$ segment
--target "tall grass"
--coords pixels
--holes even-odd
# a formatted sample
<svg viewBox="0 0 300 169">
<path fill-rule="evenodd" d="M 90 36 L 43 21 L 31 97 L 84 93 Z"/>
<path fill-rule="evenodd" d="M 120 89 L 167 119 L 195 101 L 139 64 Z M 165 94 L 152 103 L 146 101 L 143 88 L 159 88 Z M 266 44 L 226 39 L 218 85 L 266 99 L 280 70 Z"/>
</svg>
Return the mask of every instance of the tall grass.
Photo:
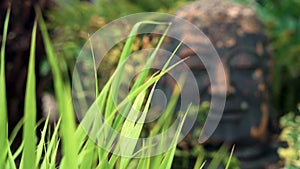
<svg viewBox="0 0 300 169">
<path fill-rule="evenodd" d="M 32 33 L 31 43 L 30 54 L 27 78 L 27 80 L 25 98 L 24 118 L 23 137 L 23 141 L 24 145 L 21 162 L 21 168 L 27 169 L 30 168 L 35 168 L 36 148 L 36 135 L 35 131 L 36 123 L 36 87 L 35 66 L 35 52 L 36 38 L 37 20 L 35 20 Z"/>
<path fill-rule="evenodd" d="M 42 16 L 40 9 L 37 7 L 35 8 L 39 19 L 39 24 L 41 31 L 46 51 L 46 53 L 51 69 L 53 77 L 55 95 L 58 102 L 58 110 L 62 119 L 61 126 L 60 131 L 61 129 L 61 133 L 63 148 L 63 152 L 64 154 L 63 159 L 64 165 L 68 168 L 77 169 L 77 151 L 76 147 L 77 145 L 74 133 L 75 133 L 75 119 L 71 100 L 71 89 L 70 85 L 67 80 L 65 83 L 58 63 L 64 66 L 67 64 L 65 62 L 61 57 L 59 61 L 55 54 L 50 38 L 48 34 L 47 28 Z"/>
<path fill-rule="evenodd" d="M 163 36 L 147 62 L 144 71 L 140 73 L 133 85 L 127 97 L 118 105 L 113 105 L 113 100 L 116 96 L 122 75 L 126 58 L 129 57 L 136 33 L 140 26 L 144 24 L 166 24 L 167 28 L 165 34 L 168 30 L 168 24 L 150 21 L 144 21 L 137 24 L 133 27 L 130 37 L 126 42 L 120 61 L 115 72 L 100 92 L 96 89 L 96 100 L 87 113 L 81 124 L 76 126 L 71 94 L 71 85 L 68 77 L 64 69 L 67 68 L 65 60 L 58 60 L 53 48 L 47 29 L 40 10 L 36 7 L 37 18 L 34 24 L 32 33 L 29 64 L 24 107 L 23 138 L 22 143 L 18 149 L 12 153 L 10 149 L 10 145 L 16 132 L 21 128 L 22 123 L 19 123 L 12 135 L 12 139 L 8 140 L 7 127 L 7 118 L 5 84 L 5 46 L 10 10 L 7 13 L 4 25 L 4 30 L 1 51 L 0 84 L 0 147 L 0 168 L 13 169 L 17 168 L 16 159 L 21 155 L 20 169 L 33 169 L 37 168 L 48 169 L 53 169 L 57 168 L 64 169 L 90 169 L 94 168 L 99 169 L 111 169 L 115 168 L 122 169 L 129 168 L 148 169 L 152 168 L 167 169 L 171 168 L 176 148 L 176 144 L 179 138 L 180 132 L 189 109 L 180 119 L 179 125 L 174 135 L 170 149 L 166 152 L 152 157 L 144 150 L 140 151 L 146 155 L 142 158 L 135 158 L 135 149 L 137 145 L 136 141 L 127 146 L 121 143 L 114 145 L 117 149 L 123 149 L 133 156 L 126 157 L 110 153 L 109 150 L 105 150 L 97 145 L 95 140 L 89 138 L 83 128 L 83 124 L 91 124 L 91 129 L 88 134 L 99 134 L 100 131 L 104 138 L 107 131 L 97 128 L 103 122 L 89 115 L 94 107 L 92 106 L 97 106 L 100 114 L 95 117 L 103 116 L 107 122 L 123 136 L 137 138 L 141 135 L 145 119 L 149 109 L 154 90 L 159 79 L 169 71 L 185 60 L 183 60 L 173 65 L 169 65 L 176 51 L 172 54 L 162 70 L 151 75 L 149 69 L 165 36 Z M 37 25 L 39 25 L 42 35 L 46 51 L 47 59 L 50 64 L 54 82 L 54 89 L 56 98 L 58 102 L 58 106 L 60 118 L 52 132 L 50 132 L 49 119 L 48 115 L 38 141 L 36 138 L 36 129 L 37 125 L 36 120 L 36 102 L 35 45 L 36 41 Z M 170 102 L 161 118 L 150 132 L 150 137 L 158 133 L 162 133 L 168 128 L 171 123 L 172 115 L 180 93 L 179 89 L 175 88 Z M 124 111 L 121 113 L 133 117 L 141 123 L 135 123 L 124 118 L 118 111 Z M 116 137 L 111 137 L 108 140 L 112 149 Z M 62 148 L 62 157 L 57 161 L 60 144 Z M 153 146 L 151 142 L 149 143 L 144 143 L 144 149 Z M 202 162 L 198 162 L 199 166 L 196 168 L 203 168 Z M 156 147 L 161 149 L 162 144 Z M 95 74 L 95 82 L 98 78 Z M 180 82 L 185 81 L 182 78 Z"/>
<path fill-rule="evenodd" d="M 5 161 L 7 153 L 7 146 L 8 148 L 7 141 L 8 136 L 7 121 L 7 115 L 6 92 L 5 73 L 5 47 L 7 35 L 9 19 L 10 15 L 10 7 L 7 12 L 5 20 L 4 25 L 2 40 L 0 58 L 1 56 L 0 67 L 0 141 L 0 150 L 2 151 L 0 154 L 0 168 L 4 168 Z"/>
</svg>

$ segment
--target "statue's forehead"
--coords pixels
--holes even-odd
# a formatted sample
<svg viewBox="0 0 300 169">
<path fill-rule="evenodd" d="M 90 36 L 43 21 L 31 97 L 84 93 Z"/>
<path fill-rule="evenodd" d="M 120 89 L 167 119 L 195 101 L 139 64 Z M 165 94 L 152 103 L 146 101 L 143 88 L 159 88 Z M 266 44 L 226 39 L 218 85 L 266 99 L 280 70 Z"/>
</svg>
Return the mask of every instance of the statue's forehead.
<svg viewBox="0 0 300 169">
<path fill-rule="evenodd" d="M 262 25 L 256 16 L 255 11 L 250 8 L 243 6 L 244 5 L 228 2 L 224 2 L 216 1 L 214 2 L 195 2 L 191 4 L 184 7 L 177 11 L 176 15 L 189 21 L 202 31 L 206 35 L 222 57 L 224 53 L 229 53 L 237 50 L 251 51 L 251 50 L 261 56 L 266 52 L 264 52 L 266 45 L 266 39 L 262 31 Z M 184 31 L 182 34 L 184 41 L 190 42 L 196 46 L 194 50 L 198 50 L 197 44 L 192 42 L 198 41 L 198 37 L 203 35 L 194 35 L 193 32 L 188 31 Z M 178 31 L 183 30 L 182 28 L 178 27 L 177 29 Z"/>
<path fill-rule="evenodd" d="M 256 17 L 256 13 L 253 9 L 237 3 L 220 1 L 215 1 L 211 0 L 213 1 L 204 1 L 206 2 L 197 1 L 183 7 L 176 12 L 176 16 L 183 18 L 190 19 L 199 18 L 200 20 L 203 19 L 210 18 L 210 20 L 209 20 L 203 21 L 208 26 L 210 22 L 211 24 L 211 20 L 219 21 L 223 21 L 230 22 L 233 20 L 235 20 L 243 18 L 251 18 Z M 191 17 L 193 18 L 188 18 Z"/>
<path fill-rule="evenodd" d="M 257 17 L 254 10 L 251 9 L 240 4 L 233 3 L 227 2 L 219 2 L 215 4 L 214 2 L 209 2 L 205 3 L 201 2 L 197 2 L 186 6 L 181 9 L 177 11 L 176 16 L 187 20 L 194 24 L 197 27 L 204 31 L 208 31 L 208 33 L 216 34 L 216 36 L 219 34 L 233 34 L 237 36 L 241 36 L 244 34 L 255 34 L 260 32 L 262 27 L 260 22 Z"/>
</svg>

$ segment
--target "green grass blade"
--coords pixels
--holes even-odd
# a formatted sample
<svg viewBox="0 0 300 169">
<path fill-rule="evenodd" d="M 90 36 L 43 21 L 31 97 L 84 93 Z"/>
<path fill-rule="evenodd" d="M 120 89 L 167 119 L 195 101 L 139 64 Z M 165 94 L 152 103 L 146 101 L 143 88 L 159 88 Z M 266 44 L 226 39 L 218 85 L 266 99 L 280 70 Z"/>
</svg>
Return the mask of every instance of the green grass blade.
<svg viewBox="0 0 300 169">
<path fill-rule="evenodd" d="M 123 48 L 118 64 L 116 71 L 116 73 L 111 86 L 110 92 L 108 96 L 106 109 L 105 112 L 106 112 L 105 117 L 108 117 L 110 112 L 111 112 L 115 109 L 114 102 L 116 100 L 121 81 L 124 71 L 125 64 L 124 64 L 131 52 L 133 43 L 139 29 L 141 25 L 147 24 L 156 25 L 167 24 L 163 22 L 146 21 L 142 21 L 137 23 L 133 26 L 133 27 Z M 112 120 L 107 122 L 110 125 L 112 125 Z"/>
<path fill-rule="evenodd" d="M 139 94 L 149 87 L 153 84 L 157 82 L 161 76 L 162 76 L 167 72 L 174 68 L 176 66 L 184 61 L 185 60 L 182 60 L 171 66 L 166 70 L 161 72 L 157 75 L 154 75 L 156 76 L 150 78 L 149 80 L 144 83 L 139 87 L 128 95 L 118 106 L 118 108 L 114 109 L 114 110 L 110 115 L 107 119 L 110 120 L 114 118 L 114 114 L 130 101 L 132 100 Z M 104 131 L 103 130 L 103 127 L 98 130 L 100 132 Z M 115 138 L 111 138 L 110 142 L 113 141 L 114 139 Z M 87 112 L 87 115 L 91 113 Z M 100 95 L 100 97 L 102 93 L 101 91 Z M 86 121 L 91 121 L 90 119 Z M 109 145 L 111 145 L 110 143 Z"/>
<path fill-rule="evenodd" d="M 43 128 L 42 131 L 42 135 L 39 143 L 37 147 L 36 165 L 36 168 L 38 168 L 38 165 L 41 159 L 42 154 L 44 145 L 45 143 L 45 138 L 47 131 L 47 127 L 49 123 L 50 114 L 52 113 L 48 113 L 48 115 Z"/>
<path fill-rule="evenodd" d="M 141 25 L 147 25 L 145 24 L 154 25 L 159 25 L 165 24 L 167 23 L 163 22 L 147 21 L 143 21 L 136 23 L 133 27 L 128 37 L 129 37 L 125 44 L 124 48 L 123 48 L 119 62 L 119 64 L 124 62 L 124 60 L 128 57 L 131 52 L 131 48 L 134 41 L 136 34 L 137 36 L 138 29 L 139 29 Z"/>
<path fill-rule="evenodd" d="M 50 168 L 51 169 L 55 169 L 56 159 L 59 146 L 60 140 L 57 140 L 56 143 L 55 147 L 51 156 L 50 163 L 49 169 Z"/>
<path fill-rule="evenodd" d="M 158 43 L 155 49 L 151 54 L 151 55 L 147 61 L 145 67 L 144 65 L 143 71 L 139 74 L 137 79 L 134 83 L 130 91 L 131 92 L 133 91 L 145 81 L 149 74 L 150 69 L 153 62 L 157 53 L 159 50 L 167 33 L 169 29 L 169 27 L 167 27 L 167 28 L 163 34 L 164 35 L 160 38 Z M 125 119 L 124 116 L 117 116 L 114 125 L 115 128 L 118 129 Z M 131 104 L 129 102 L 122 111 L 124 115 L 126 115 L 129 109 Z M 167 24 L 165 23 L 153 22 L 153 23 L 149 21 L 150 22 L 146 22 L 143 24 Z M 139 25 L 138 23 L 137 26 L 135 24 L 136 30 L 131 32 L 132 36 L 135 34 Z M 130 38 L 126 43 L 126 45 L 129 40 L 130 42 Z M 120 71 L 118 68 L 117 71 Z"/>
<path fill-rule="evenodd" d="M 162 128 L 169 127 L 170 122 L 171 124 L 172 117 L 172 113 L 174 112 L 176 104 L 177 104 L 180 92 L 180 89 L 177 87 L 175 87 L 172 94 L 171 98 L 168 105 L 167 105 L 166 109 L 163 113 L 162 115 L 158 120 L 157 125 L 155 125 L 151 131 L 150 135 L 153 136 L 157 134 Z"/>
<path fill-rule="evenodd" d="M 139 123 L 135 124 L 135 122 L 139 116 L 140 111 L 146 94 L 146 91 L 143 91 L 138 95 L 133 104 L 129 114 L 127 115 L 134 121 L 128 120 L 125 121 L 123 127 L 122 125 L 121 135 L 125 137 L 125 138 L 129 137 L 130 138 L 138 138 L 139 134 L 140 135 L 142 127 L 138 127 L 142 125 L 143 124 Z M 121 144 L 120 147 L 121 151 L 125 151 L 129 154 L 127 155 L 134 155 L 132 154 L 135 148 L 137 141 L 137 140 L 126 144 L 122 144 L 123 142 L 126 143 L 126 141 L 123 141 L 122 143 L 122 139 L 120 140 Z M 129 163 L 131 159 L 126 157 L 121 159 L 119 168 L 121 169 L 125 169 Z"/>
<path fill-rule="evenodd" d="M 28 74 L 26 88 L 25 99 L 24 118 L 23 139 L 24 143 L 24 147 L 22 156 L 22 160 L 23 164 L 22 168 L 27 169 L 31 168 L 35 168 L 36 152 L 35 153 L 36 145 L 36 136 L 35 132 L 36 120 L 36 87 L 35 66 L 35 54 L 36 36 L 37 20 L 35 20 L 33 28 L 31 40 L 30 57 L 29 61 Z"/>
<path fill-rule="evenodd" d="M 164 157 L 159 168 L 162 169 L 170 169 L 172 164 L 173 159 L 175 154 L 176 146 L 176 144 L 179 138 L 184 122 L 190 109 L 191 105 L 190 105 L 182 118 L 180 122 L 177 130 L 175 134 L 174 139 L 171 145 L 172 146 L 173 146 L 169 151 L 164 154 Z"/>
<path fill-rule="evenodd" d="M 23 125 L 24 121 L 24 118 L 22 118 L 16 125 L 10 135 L 9 140 L 10 146 L 12 144 L 18 133 L 21 129 Z"/>
<path fill-rule="evenodd" d="M 169 27 L 167 27 L 167 28 L 161 38 L 160 38 L 158 43 L 155 49 L 152 53 L 148 60 L 147 61 L 147 62 L 144 68 L 144 71 L 141 72 L 133 86 L 132 89 L 133 90 L 138 86 L 139 86 L 144 82 L 148 75 L 152 64 L 162 44 L 164 39 L 165 39 L 165 35 L 166 35 L 169 29 Z"/>
<path fill-rule="evenodd" d="M 185 61 L 185 59 L 182 59 L 164 71 L 162 71 L 154 76 L 150 78 L 144 83 L 140 86 L 136 88 L 133 92 L 129 92 L 131 93 L 123 100 L 121 102 L 118 106 L 118 107 L 114 109 L 108 118 L 112 118 L 111 116 L 116 113 L 119 109 L 128 103 L 128 101 L 132 100 L 140 93 L 145 89 L 146 89 L 152 85 L 156 82 L 164 75 L 172 69 L 178 65 Z"/>
<path fill-rule="evenodd" d="M 125 121 L 123 128 L 122 126 L 122 131 L 129 131 L 130 134 L 126 136 L 128 136 L 132 138 L 137 138 L 140 136 L 142 129 L 144 125 L 144 122 L 146 118 L 146 116 L 149 110 L 153 94 L 154 94 L 155 89 L 157 82 L 153 85 L 153 86 L 149 95 L 143 111 L 139 118 L 139 120 L 134 120 L 139 122 L 136 123 L 131 121 Z M 143 103 L 144 98 L 146 93 L 146 90 L 136 97 L 135 102 L 141 106 Z M 131 159 L 129 158 L 121 158 L 120 167 L 120 168 L 124 168 L 127 166 Z M 131 150 L 127 148 L 127 151 L 131 151 L 128 153 L 132 153 L 137 143 L 135 140 L 134 145 Z M 150 162 L 148 157 L 147 160 L 144 160 L 144 165 L 146 165 L 150 166 Z M 136 110 L 140 111 L 140 107 L 134 107 L 133 105 L 133 111 L 137 111 Z M 138 163 L 138 167 L 140 164 L 142 163 Z M 126 127 L 126 123 L 128 124 Z M 130 127 L 131 128 L 133 129 L 130 130 Z M 121 134 L 125 134 L 123 133 L 121 132 Z M 133 144 L 132 142 L 129 144 Z M 129 129 L 128 128 L 129 125 Z"/>
<path fill-rule="evenodd" d="M 230 164 L 233 154 L 235 147 L 235 145 L 233 145 L 229 158 L 227 162 L 226 167 L 225 169 L 229 169 Z"/>
<path fill-rule="evenodd" d="M 14 151 L 13 158 L 14 160 L 22 153 L 24 145 L 24 142 L 21 143 L 21 144 L 15 152 Z"/>
<path fill-rule="evenodd" d="M 8 25 L 10 16 L 10 7 L 7 12 L 4 24 L 3 35 L 2 40 L 0 58 L 1 56 L 0 67 L 0 140 L 2 140 L 0 143 L 0 151 L 1 149 L 0 158 L 0 168 L 4 168 L 5 166 L 5 161 L 7 154 L 8 149 L 9 147 L 6 141 L 8 137 L 7 120 L 7 105 L 6 96 L 5 67 L 5 47 L 8 29 Z"/>
<path fill-rule="evenodd" d="M 64 100 L 60 103 L 64 105 L 64 110 L 62 114 L 61 112 L 61 128 L 60 128 L 63 141 L 62 139 L 64 155 L 66 156 L 67 154 L 66 161 L 67 165 L 67 169 L 69 169 L 69 166 L 72 162 L 72 167 L 74 164 L 74 169 L 78 168 L 77 163 L 74 163 L 74 161 L 78 161 L 78 153 L 77 155 L 78 149 L 78 142 L 75 138 L 75 133 L 76 129 L 75 118 L 73 107 L 71 89 L 70 85 L 65 85 L 64 88 Z"/>
<path fill-rule="evenodd" d="M 85 150 L 82 151 L 83 156 L 81 161 L 80 169 L 88 169 L 92 168 L 93 160 L 94 153 L 94 149 L 95 145 L 93 141 L 89 139 L 86 144 Z"/>
<path fill-rule="evenodd" d="M 58 132 L 61 122 L 61 118 L 60 118 L 57 124 L 54 129 L 54 133 L 53 131 L 50 141 L 50 142 L 47 147 L 46 154 L 45 152 L 44 158 L 42 163 L 41 168 L 46 168 L 46 167 L 50 160 L 51 156 L 52 149 L 54 148 L 57 143 L 58 145 L 57 140 L 58 136 Z"/>
<path fill-rule="evenodd" d="M 39 17 L 39 24 L 41 31 L 46 51 L 47 58 L 49 62 L 53 76 L 55 94 L 58 102 L 58 106 L 59 112 L 62 118 L 61 130 L 62 144 L 64 158 L 63 162 L 66 164 L 63 164 L 65 167 L 74 169 L 78 168 L 77 163 L 77 156 L 78 148 L 77 140 L 75 140 L 75 120 L 74 113 L 71 101 L 71 91 L 70 87 L 66 81 L 66 85 L 64 85 L 62 73 L 58 64 L 56 63 L 66 63 L 63 59 L 59 61 L 56 56 L 48 33 L 47 28 L 42 16 L 40 9 L 36 6 L 36 12 Z"/>
<path fill-rule="evenodd" d="M 136 169 L 141 169 L 148 168 L 146 169 L 150 168 L 151 157 L 148 157 L 146 156 L 151 154 L 151 150 L 141 150 L 141 151 L 143 154 L 143 158 L 140 158 L 138 161 L 138 165 L 137 163 Z M 143 144 L 143 148 L 147 146 L 146 145 L 144 141 Z"/>
<path fill-rule="evenodd" d="M 91 39 L 89 39 L 89 43 L 91 47 L 92 58 L 93 62 L 94 77 L 95 83 L 95 95 L 97 99 L 99 93 L 98 82 L 97 73 L 97 69 L 95 59 L 93 44 L 92 45 Z"/>
<path fill-rule="evenodd" d="M 204 168 L 204 167 L 206 163 L 206 162 L 205 160 L 199 168 L 200 169 Z"/>
<path fill-rule="evenodd" d="M 204 160 L 204 153 L 200 153 L 197 158 L 196 162 L 194 166 L 194 169 L 198 169 L 201 168 L 199 169 L 203 168 L 206 162 Z"/>
<path fill-rule="evenodd" d="M 149 157 L 144 157 L 146 158 L 141 158 L 139 161 L 139 165 L 138 163 L 137 169 L 145 169 L 146 167 L 146 169 L 150 168 L 150 163 L 151 161 Z"/>
<path fill-rule="evenodd" d="M 8 161 L 7 165 L 9 165 L 5 168 L 10 169 L 16 169 L 16 164 L 15 164 L 13 156 L 11 151 L 9 147 L 8 152 Z M 9 145 L 9 141 L 7 139 L 7 141 Z"/>
<path fill-rule="evenodd" d="M 214 156 L 214 157 L 210 163 L 210 166 L 209 164 L 208 169 L 217 169 L 221 163 L 223 158 L 225 157 L 228 150 L 227 144 L 226 146 L 224 143 L 216 153 Z"/>
</svg>

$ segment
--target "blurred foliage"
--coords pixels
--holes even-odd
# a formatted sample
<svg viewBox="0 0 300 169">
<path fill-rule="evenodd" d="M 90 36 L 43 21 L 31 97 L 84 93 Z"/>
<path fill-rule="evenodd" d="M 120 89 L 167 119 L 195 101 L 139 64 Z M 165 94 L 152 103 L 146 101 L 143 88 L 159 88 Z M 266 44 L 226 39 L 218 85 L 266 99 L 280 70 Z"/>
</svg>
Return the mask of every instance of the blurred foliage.
<svg viewBox="0 0 300 169">
<path fill-rule="evenodd" d="M 203 145 L 198 142 L 198 140 L 200 133 L 200 129 L 196 129 L 193 133 L 189 133 L 182 142 L 180 142 L 176 151 L 175 155 L 175 159 L 173 163 L 173 167 L 174 169 L 178 169 L 187 168 L 187 166 L 197 166 L 197 163 L 202 163 L 206 162 L 206 168 L 211 169 L 217 167 L 225 168 L 226 165 L 229 160 L 230 154 L 230 146 L 228 145 L 223 145 L 218 149 L 211 150 L 207 150 Z M 230 169 L 240 169 L 240 163 L 237 157 L 233 156 L 230 161 Z"/>
<path fill-rule="evenodd" d="M 213 169 L 217 167 L 225 168 L 226 165 L 229 159 L 230 153 L 229 148 L 230 150 L 230 145 L 225 144 L 218 148 L 212 150 L 208 150 L 204 145 L 199 143 L 198 140 L 202 130 L 203 125 L 208 115 L 210 104 L 209 102 L 202 102 L 199 108 L 198 115 L 196 121 L 197 125 L 195 125 L 191 132 L 179 143 L 175 154 L 175 158 L 173 166 L 174 169 L 180 168 L 187 168 L 187 166 L 197 166 L 197 163 L 202 163 L 206 162 L 203 160 L 208 160 L 204 168 Z M 234 155 L 230 161 L 230 169 L 240 169 L 240 164 L 238 158 Z M 193 163 L 196 162 L 196 164 Z"/>
<path fill-rule="evenodd" d="M 290 169 L 295 169 L 300 168 L 300 124 L 299 126 L 300 120 L 300 103 L 298 106 L 298 112 L 296 113 L 291 112 L 283 116 L 280 121 L 280 124 L 283 129 L 280 136 L 280 140 L 286 142 L 288 147 L 284 148 L 280 148 L 279 147 L 278 152 L 281 158 L 284 160 L 285 164 L 285 168 Z"/>
<path fill-rule="evenodd" d="M 131 0 L 91 0 L 90 2 L 86 1 L 70 0 L 66 0 L 64 1 L 56 1 L 56 3 L 47 14 L 48 18 L 49 27 L 52 31 L 52 35 L 54 40 L 54 47 L 59 56 L 66 59 L 70 70 L 72 71 L 77 57 L 82 47 L 89 37 L 95 32 L 107 23 L 120 17 L 139 12 L 170 11 L 177 8 L 183 3 L 190 0 L 162 0 L 158 1 L 148 0 L 143 1 Z M 112 69 L 116 66 L 120 52 L 123 46 L 122 44 L 119 44 L 111 50 L 101 63 L 100 69 L 101 69 L 99 74 L 102 85 L 106 79 L 108 79 L 112 72 Z M 153 44 L 153 42 L 147 42 L 147 39 L 140 37 L 135 42 L 137 50 L 142 46 L 153 47 L 153 45 L 146 45 L 145 43 Z M 48 67 L 45 63 L 43 67 Z M 132 28 L 123 28 L 127 30 Z M 43 71 L 47 68 L 42 68 Z"/>
<path fill-rule="evenodd" d="M 285 1 L 277 0 L 257 0 L 257 2 L 250 0 L 234 0 L 240 2 L 245 2 L 256 9 L 258 15 L 265 25 L 267 33 L 269 37 L 272 46 L 274 58 L 274 62 L 272 82 L 272 97 L 274 106 L 279 113 L 291 111 L 300 100 L 300 55 L 300 9 L 300 1 L 290 0 Z"/>
</svg>

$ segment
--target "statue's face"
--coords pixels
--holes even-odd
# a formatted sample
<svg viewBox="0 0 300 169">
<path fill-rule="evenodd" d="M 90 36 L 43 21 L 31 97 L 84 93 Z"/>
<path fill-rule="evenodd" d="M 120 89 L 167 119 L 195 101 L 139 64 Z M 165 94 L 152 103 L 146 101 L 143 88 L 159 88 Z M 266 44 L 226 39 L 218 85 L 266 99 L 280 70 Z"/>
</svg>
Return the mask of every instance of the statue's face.
<svg viewBox="0 0 300 169">
<path fill-rule="evenodd" d="M 222 9 L 218 9 L 213 12 L 208 11 L 205 15 L 205 11 L 196 7 L 190 6 L 191 10 L 196 10 L 189 13 L 184 10 L 178 12 L 178 16 L 188 20 L 202 30 L 214 46 L 218 53 L 223 65 L 214 65 L 217 70 L 219 66 L 223 66 L 225 71 L 225 77 L 220 75 L 216 72 L 213 78 L 219 83 L 212 84 L 205 67 L 200 61 L 196 62 L 191 62 L 190 67 L 196 78 L 199 89 L 201 102 L 211 100 L 211 96 L 216 96 L 226 90 L 226 102 L 225 107 L 221 121 L 218 127 L 212 137 L 221 140 L 231 140 L 235 141 L 239 140 L 252 138 L 257 139 L 264 139 L 267 129 L 269 114 L 269 101 L 267 87 L 268 89 L 267 81 L 268 73 L 269 57 L 266 48 L 266 40 L 259 28 L 259 23 L 254 14 L 250 9 L 229 5 L 230 10 L 225 7 Z M 178 54 L 182 58 L 189 57 L 194 59 L 192 50 L 200 50 L 198 49 L 201 44 L 197 40 L 197 36 L 189 34 L 189 30 L 182 33 L 183 40 L 193 43 L 193 49 L 182 47 Z M 184 28 L 176 28 L 177 32 Z M 226 83 L 226 86 L 217 84 L 223 84 Z"/>
<path fill-rule="evenodd" d="M 216 85 L 211 85 L 208 75 L 204 66 L 200 64 L 191 68 L 196 77 L 199 89 L 201 100 L 201 102 L 206 101 L 210 101 L 212 95 L 218 96 L 219 92 L 225 89 L 227 94 L 225 107 L 221 121 L 218 128 L 215 132 L 214 136 L 221 139 L 225 139 L 234 140 L 246 138 L 250 136 L 262 138 L 266 133 L 266 129 L 269 116 L 267 82 L 267 73 L 268 61 L 261 37 L 257 35 L 251 35 L 245 37 L 237 38 L 235 46 L 228 48 L 224 47 L 216 48 L 223 65 L 216 65 L 216 70 L 218 66 L 223 66 L 225 71 L 225 77 L 218 76 L 217 73 L 213 78 L 220 78 L 216 80 L 226 81 L 227 86 L 225 87 L 217 84 L 225 84 L 223 83 L 216 83 Z"/>
</svg>

